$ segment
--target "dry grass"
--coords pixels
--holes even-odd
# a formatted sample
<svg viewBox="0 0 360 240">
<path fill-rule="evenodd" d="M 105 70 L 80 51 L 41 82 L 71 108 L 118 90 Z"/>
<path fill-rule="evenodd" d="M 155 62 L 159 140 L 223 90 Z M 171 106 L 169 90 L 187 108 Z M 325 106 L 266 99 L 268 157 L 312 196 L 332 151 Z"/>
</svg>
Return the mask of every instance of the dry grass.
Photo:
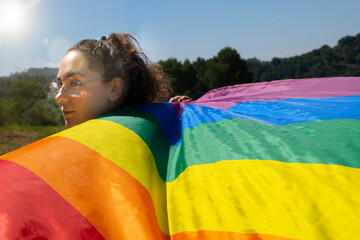
<svg viewBox="0 0 360 240">
<path fill-rule="evenodd" d="M 21 147 L 34 142 L 38 140 L 65 129 L 65 127 L 27 127 L 11 126 L 6 127 L 0 127 L 0 155 L 4 154 L 17 149 Z"/>
</svg>

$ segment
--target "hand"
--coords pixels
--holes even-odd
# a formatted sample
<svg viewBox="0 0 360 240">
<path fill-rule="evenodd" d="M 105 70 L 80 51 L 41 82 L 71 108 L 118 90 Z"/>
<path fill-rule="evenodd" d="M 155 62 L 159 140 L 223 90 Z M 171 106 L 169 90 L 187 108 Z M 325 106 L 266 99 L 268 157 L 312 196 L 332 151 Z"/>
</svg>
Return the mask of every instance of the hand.
<svg viewBox="0 0 360 240">
<path fill-rule="evenodd" d="M 190 97 L 183 95 L 185 96 L 176 96 L 170 99 L 169 102 L 190 102 L 194 100 Z"/>
</svg>

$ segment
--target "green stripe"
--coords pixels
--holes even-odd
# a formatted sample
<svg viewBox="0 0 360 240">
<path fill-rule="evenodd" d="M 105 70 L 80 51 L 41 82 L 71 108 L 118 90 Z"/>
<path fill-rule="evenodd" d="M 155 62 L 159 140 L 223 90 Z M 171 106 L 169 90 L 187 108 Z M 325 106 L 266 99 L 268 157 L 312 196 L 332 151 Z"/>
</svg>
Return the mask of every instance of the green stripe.
<svg viewBox="0 0 360 240">
<path fill-rule="evenodd" d="M 169 152 L 170 144 L 165 135 L 160 124 L 155 116 L 143 110 L 133 107 L 129 107 L 111 113 L 100 118 L 99 119 L 110 121 L 120 124 L 124 126 L 132 131 L 142 138 L 147 145 L 151 151 L 154 157 L 159 175 L 165 182 L 166 178 L 166 174 Z"/>
<path fill-rule="evenodd" d="M 170 153 L 170 159 L 177 159 L 177 161 L 170 162 L 167 178 L 168 183 L 175 180 L 188 166 L 211 163 L 223 160 L 246 159 L 253 159 L 272 160 L 293 163 L 311 163 L 334 164 L 358 168 L 360 167 L 359 155 L 360 153 L 360 120 L 352 119 L 323 120 L 311 122 L 288 124 L 290 125 L 270 125 L 256 121 L 247 119 L 227 119 L 216 123 L 207 123 L 201 124 L 193 128 L 186 129 L 182 134 L 182 145 L 178 146 L 171 146 Z"/>
</svg>

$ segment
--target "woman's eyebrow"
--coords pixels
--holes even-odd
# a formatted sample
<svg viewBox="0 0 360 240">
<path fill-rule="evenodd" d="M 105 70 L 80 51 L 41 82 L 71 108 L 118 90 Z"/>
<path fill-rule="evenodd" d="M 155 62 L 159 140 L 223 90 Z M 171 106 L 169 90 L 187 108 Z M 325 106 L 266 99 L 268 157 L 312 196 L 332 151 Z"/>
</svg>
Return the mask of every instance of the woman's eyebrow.
<svg viewBox="0 0 360 240">
<path fill-rule="evenodd" d="M 72 71 L 67 73 L 66 72 L 64 79 L 70 78 L 71 77 L 75 75 L 80 75 L 78 76 L 86 77 L 84 76 L 86 75 L 81 72 Z M 61 80 L 61 78 L 59 77 L 57 77 L 57 80 Z"/>
</svg>

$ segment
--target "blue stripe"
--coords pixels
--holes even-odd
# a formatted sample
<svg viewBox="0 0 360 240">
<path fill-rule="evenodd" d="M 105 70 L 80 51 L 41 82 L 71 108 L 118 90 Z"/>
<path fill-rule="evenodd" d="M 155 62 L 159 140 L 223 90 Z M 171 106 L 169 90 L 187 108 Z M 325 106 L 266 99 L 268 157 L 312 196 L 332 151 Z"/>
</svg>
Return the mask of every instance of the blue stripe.
<svg viewBox="0 0 360 240">
<path fill-rule="evenodd" d="M 181 143 L 181 117 L 180 117 L 171 103 L 155 103 L 151 104 L 143 104 L 137 105 L 135 106 L 150 113 L 155 116 L 161 125 L 166 136 L 169 142 L 173 145 L 180 145 Z"/>
<path fill-rule="evenodd" d="M 345 96 L 343 97 L 321 98 L 298 98 L 273 101 L 257 101 L 241 103 L 234 106 L 226 110 L 191 104 L 185 106 L 182 111 L 182 117 L 179 116 L 172 104 L 168 103 L 147 104 L 137 105 L 137 107 L 150 113 L 155 116 L 161 125 L 166 136 L 170 143 L 177 146 L 181 145 L 181 132 L 188 128 L 191 128 L 203 123 L 212 122 L 216 122 L 227 119 L 233 118 L 250 119 L 273 125 L 284 125 L 293 123 L 306 122 L 331 119 L 360 119 L 360 96 Z"/>
<path fill-rule="evenodd" d="M 242 103 L 236 105 L 226 110 L 212 108 L 210 107 L 195 105 L 188 105 L 182 109 L 182 131 L 188 128 L 191 128 L 203 123 L 212 122 L 216 122 L 227 119 L 232 118 L 250 119 L 269 124 L 276 125 L 280 125 L 321 120 L 334 119 L 360 119 L 360 96 L 347 96 L 343 97 L 321 98 L 305 98 L 287 99 L 275 101 L 257 101 Z"/>
</svg>

